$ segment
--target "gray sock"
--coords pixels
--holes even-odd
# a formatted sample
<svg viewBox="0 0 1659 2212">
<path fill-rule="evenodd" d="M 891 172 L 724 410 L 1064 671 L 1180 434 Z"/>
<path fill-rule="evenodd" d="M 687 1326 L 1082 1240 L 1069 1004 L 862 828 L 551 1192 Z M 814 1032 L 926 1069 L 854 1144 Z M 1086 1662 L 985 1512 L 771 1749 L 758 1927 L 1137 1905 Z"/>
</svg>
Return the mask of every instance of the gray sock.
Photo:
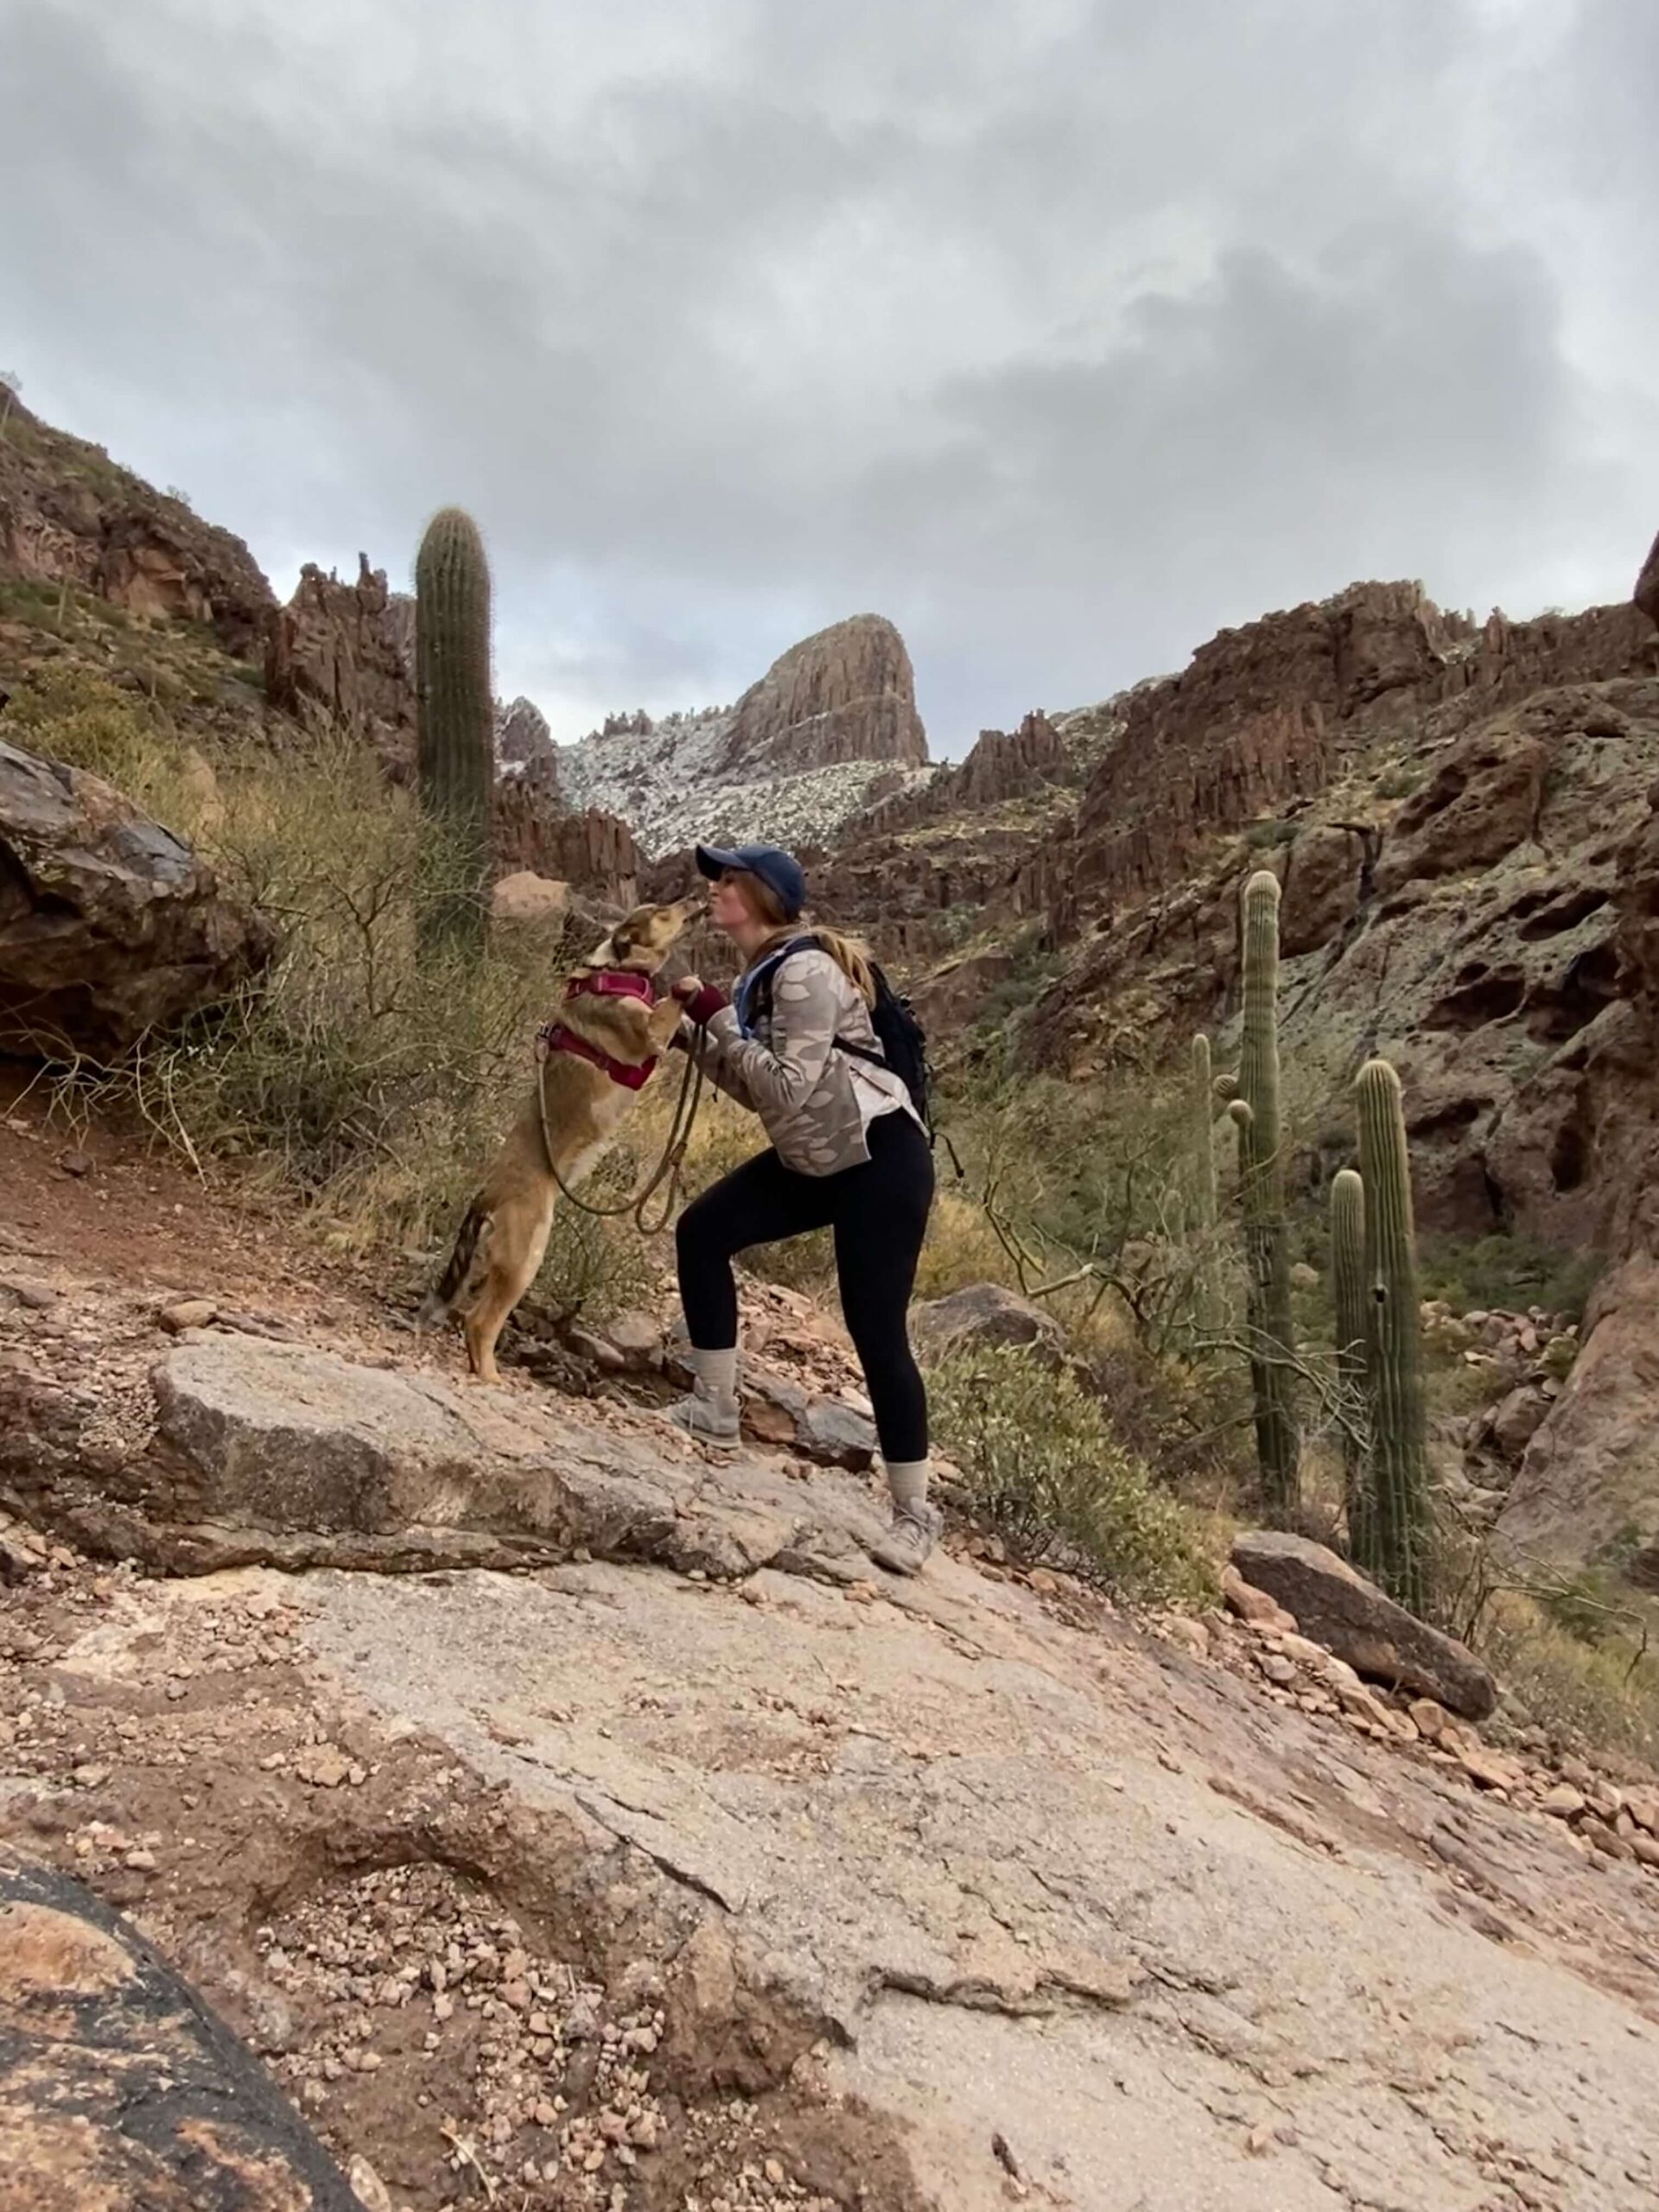
<svg viewBox="0 0 1659 2212">
<path fill-rule="evenodd" d="M 885 1462 L 889 1494 L 895 1506 L 902 1510 L 924 1505 L 927 1501 L 930 1461 L 924 1459 L 917 1462 L 900 1463 Z"/>
<path fill-rule="evenodd" d="M 735 1398 L 738 1355 L 736 1347 L 711 1351 L 692 1347 L 690 1353 L 690 1363 L 695 1374 L 709 1395 L 720 1400 L 728 1400 Z"/>
</svg>

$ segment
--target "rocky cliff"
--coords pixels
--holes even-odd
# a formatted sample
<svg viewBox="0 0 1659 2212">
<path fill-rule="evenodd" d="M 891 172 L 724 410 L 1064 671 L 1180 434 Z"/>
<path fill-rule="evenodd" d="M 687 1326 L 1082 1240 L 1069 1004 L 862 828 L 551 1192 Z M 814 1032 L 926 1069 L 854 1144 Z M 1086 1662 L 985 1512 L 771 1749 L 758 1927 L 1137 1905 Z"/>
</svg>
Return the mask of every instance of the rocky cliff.
<svg viewBox="0 0 1659 2212">
<path fill-rule="evenodd" d="M 0 428 L 0 581 L 64 585 L 86 590 L 140 620 L 185 619 L 209 625 L 225 650 L 243 659 L 257 657 L 275 602 L 269 586 L 242 540 L 198 518 L 180 495 L 159 493 L 110 459 L 102 448 L 48 427 L 11 394 L 4 393 L 5 418 Z"/>
<path fill-rule="evenodd" d="M 266 692 L 273 706 L 302 720 L 317 718 L 373 744 L 391 773 L 403 779 L 412 769 L 416 740 L 416 700 L 412 671 L 413 601 L 389 590 L 385 571 L 373 569 L 361 553 L 356 582 L 348 584 L 307 563 L 291 601 L 269 615 L 264 660 Z"/>
<path fill-rule="evenodd" d="M 683 854 L 696 842 L 769 840 L 798 849 L 819 845 L 871 804 L 925 784 L 931 776 L 907 651 L 893 625 L 877 616 L 861 614 L 831 626 L 790 648 L 734 707 L 652 719 L 643 713 L 608 717 L 604 728 L 558 753 L 560 782 L 575 804 L 598 807 L 626 818 L 645 852 L 656 858 Z"/>
<path fill-rule="evenodd" d="M 902 638 L 891 622 L 874 614 L 860 614 L 837 623 L 791 646 L 738 702 L 719 762 L 725 772 L 751 777 L 823 768 L 844 762 L 888 761 L 917 767 L 928 760 L 925 735 L 915 702 L 912 670 Z"/>
</svg>

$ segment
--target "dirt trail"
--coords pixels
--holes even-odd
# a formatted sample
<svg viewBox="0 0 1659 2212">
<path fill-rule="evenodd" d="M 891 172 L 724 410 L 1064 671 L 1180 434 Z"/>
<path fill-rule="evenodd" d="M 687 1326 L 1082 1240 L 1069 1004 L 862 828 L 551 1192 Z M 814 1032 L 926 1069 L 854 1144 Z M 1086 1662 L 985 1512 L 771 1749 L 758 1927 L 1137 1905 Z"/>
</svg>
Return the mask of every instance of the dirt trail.
<svg viewBox="0 0 1659 2212">
<path fill-rule="evenodd" d="M 1255 1675 L 1247 1630 L 1212 1629 L 1204 1658 L 1060 1589 L 1034 1589 L 946 1555 L 914 1586 L 761 1569 L 723 1576 L 594 1558 L 520 1573 L 240 1570 L 164 1584 L 60 1555 L 0 1599 L 0 1840 L 76 1870 L 137 1918 L 263 2054 L 331 2145 L 372 2159 L 396 2203 L 692 2212 L 779 2204 L 986 2211 L 1020 2200 L 1091 2211 L 1637 2212 L 1659 2195 L 1659 1876 L 1589 1851 L 1559 1822 L 1474 1786 L 1452 1758 L 1300 1710 Z M 5 1267 L 56 1294 L 0 1313 L 12 1363 L 84 1355 L 92 1395 L 108 1337 L 159 1352 L 158 1291 L 247 1300 L 297 1334 L 408 1363 L 411 1348 L 347 1271 L 319 1272 L 279 1228 L 207 1206 L 165 1173 L 118 1158 L 67 1173 L 25 1110 L 0 1146 Z M 777 1462 L 746 1454 L 721 1480 L 734 1516 L 748 1479 L 772 1512 Z M 856 1481 L 840 1484 L 849 1527 L 869 1509 Z"/>
</svg>

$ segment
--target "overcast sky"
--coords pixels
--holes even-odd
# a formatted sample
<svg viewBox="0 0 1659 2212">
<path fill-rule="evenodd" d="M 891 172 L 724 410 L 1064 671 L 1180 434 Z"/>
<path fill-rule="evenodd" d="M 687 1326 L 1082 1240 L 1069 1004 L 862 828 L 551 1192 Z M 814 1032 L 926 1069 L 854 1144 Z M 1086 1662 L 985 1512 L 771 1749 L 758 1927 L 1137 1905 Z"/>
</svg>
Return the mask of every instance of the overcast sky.
<svg viewBox="0 0 1659 2212">
<path fill-rule="evenodd" d="M 958 753 L 980 727 L 1090 700 L 1173 666 L 1217 628 L 1370 576 L 1420 576 L 1443 602 L 1522 613 L 1626 595 L 1659 514 L 1659 0 L 0 0 L 0 356 L 32 404 L 241 533 L 284 593 L 306 557 L 352 571 L 359 547 L 405 582 L 425 516 L 451 500 L 476 513 L 494 556 L 499 688 L 534 696 L 567 738 L 612 708 L 731 699 L 796 637 L 855 610 L 887 613 L 907 638 L 935 753 Z"/>
</svg>

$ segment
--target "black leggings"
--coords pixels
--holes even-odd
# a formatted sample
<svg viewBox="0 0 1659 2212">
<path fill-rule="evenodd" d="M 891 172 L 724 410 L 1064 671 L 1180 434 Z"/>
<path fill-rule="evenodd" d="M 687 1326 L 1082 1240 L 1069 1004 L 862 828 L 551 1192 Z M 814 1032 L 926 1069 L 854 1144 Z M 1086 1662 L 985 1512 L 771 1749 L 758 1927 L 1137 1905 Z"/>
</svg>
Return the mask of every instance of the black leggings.
<svg viewBox="0 0 1659 2212">
<path fill-rule="evenodd" d="M 679 1288 L 690 1343 L 699 1350 L 721 1351 L 736 1345 L 738 1313 L 731 1259 L 741 1251 L 832 1225 L 842 1313 L 862 1369 L 885 1460 L 899 1465 L 924 1460 L 928 1452 L 926 1396 L 908 1340 L 906 1317 L 934 1190 L 934 1167 L 926 1138 L 909 1115 L 895 1111 L 877 1117 L 867 1133 L 871 1159 L 830 1175 L 814 1178 L 789 1169 L 772 1149 L 744 1163 L 687 1206 L 676 1228 Z"/>
</svg>

